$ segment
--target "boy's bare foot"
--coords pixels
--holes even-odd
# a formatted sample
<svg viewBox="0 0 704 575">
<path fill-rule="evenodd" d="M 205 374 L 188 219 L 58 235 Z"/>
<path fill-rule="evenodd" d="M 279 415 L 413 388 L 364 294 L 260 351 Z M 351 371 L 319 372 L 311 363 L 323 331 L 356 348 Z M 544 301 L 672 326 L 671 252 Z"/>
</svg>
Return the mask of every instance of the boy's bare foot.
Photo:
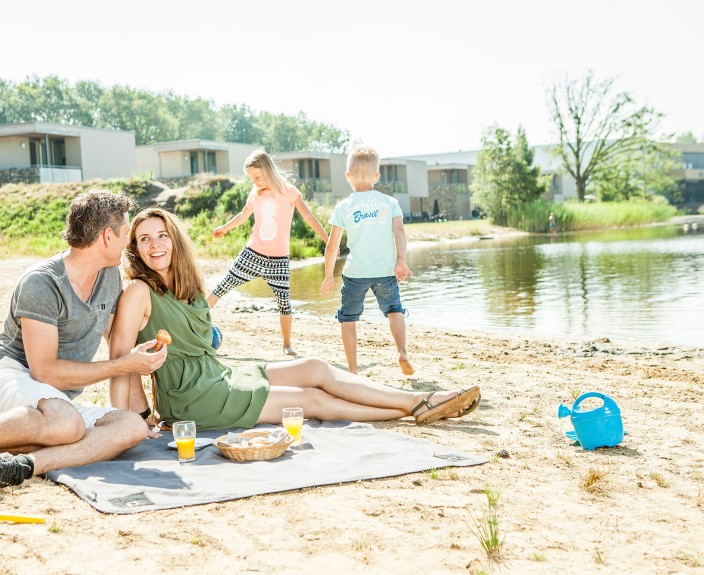
<svg viewBox="0 0 704 575">
<path fill-rule="evenodd" d="M 399 359 L 399 363 L 402 371 L 404 375 L 410 375 L 414 374 L 415 371 L 408 360 L 404 359 Z"/>
<path fill-rule="evenodd" d="M 296 356 L 297 356 L 297 354 L 295 350 L 290 345 L 288 346 L 284 346 L 283 350 L 285 355 Z"/>
</svg>

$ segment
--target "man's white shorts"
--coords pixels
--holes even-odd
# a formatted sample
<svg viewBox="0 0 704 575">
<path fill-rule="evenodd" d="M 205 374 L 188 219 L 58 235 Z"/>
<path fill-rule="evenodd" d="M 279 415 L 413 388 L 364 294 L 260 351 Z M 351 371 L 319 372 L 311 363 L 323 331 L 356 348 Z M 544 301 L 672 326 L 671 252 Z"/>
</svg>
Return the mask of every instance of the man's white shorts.
<svg viewBox="0 0 704 575">
<path fill-rule="evenodd" d="M 27 407 L 36 408 L 40 400 L 53 398 L 67 401 L 78 411 L 88 428 L 94 427 L 96 421 L 115 409 L 96 406 L 85 406 L 79 405 L 70 400 L 64 393 L 50 385 L 38 382 L 31 378 L 29 370 L 21 364 L 8 357 L 2 357 L 0 361 L 0 413 L 5 412 L 17 407 Z"/>
</svg>

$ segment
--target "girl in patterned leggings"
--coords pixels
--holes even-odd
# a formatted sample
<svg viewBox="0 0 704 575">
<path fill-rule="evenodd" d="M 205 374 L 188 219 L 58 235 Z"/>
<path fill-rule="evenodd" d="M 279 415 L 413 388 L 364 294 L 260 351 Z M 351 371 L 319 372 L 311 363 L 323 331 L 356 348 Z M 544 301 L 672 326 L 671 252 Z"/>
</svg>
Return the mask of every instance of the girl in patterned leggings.
<svg viewBox="0 0 704 575">
<path fill-rule="evenodd" d="M 225 224 L 214 229 L 212 235 L 216 238 L 221 238 L 229 231 L 245 222 L 254 213 L 254 224 L 252 233 L 246 245 L 237 257 L 227 274 L 208 295 L 207 300 L 211 308 L 230 290 L 257 277 L 262 277 L 271 288 L 276 298 L 279 310 L 284 353 L 288 355 L 297 355 L 291 345 L 291 329 L 290 280 L 289 265 L 290 231 L 294 208 L 298 210 L 305 221 L 327 245 L 328 236 L 323 227 L 304 201 L 299 189 L 288 183 L 271 158 L 265 151 L 254 151 L 245 161 L 244 169 L 253 184 L 253 188 L 243 209 Z"/>
</svg>

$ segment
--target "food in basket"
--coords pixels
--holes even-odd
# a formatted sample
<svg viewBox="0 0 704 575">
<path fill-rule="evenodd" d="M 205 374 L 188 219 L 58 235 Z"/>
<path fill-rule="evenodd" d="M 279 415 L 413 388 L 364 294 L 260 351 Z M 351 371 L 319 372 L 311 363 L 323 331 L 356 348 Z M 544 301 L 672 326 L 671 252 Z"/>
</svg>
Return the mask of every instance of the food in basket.
<svg viewBox="0 0 704 575">
<path fill-rule="evenodd" d="M 282 455 L 293 443 L 294 438 L 281 429 L 268 431 L 260 430 L 250 430 L 240 433 L 230 433 L 217 438 L 214 444 L 225 457 L 234 461 L 253 461 L 273 459 Z"/>
<path fill-rule="evenodd" d="M 172 345 L 172 339 L 169 333 L 165 330 L 162 329 L 157 332 L 156 336 L 157 342 L 155 346 L 155 351 L 159 351 L 164 345 Z"/>
<path fill-rule="evenodd" d="M 221 442 L 231 447 L 248 447 L 277 445 L 285 443 L 290 439 L 290 435 L 283 429 L 278 429 L 264 435 L 257 433 L 256 436 L 253 432 L 233 433 L 229 433 L 225 440 Z"/>
</svg>

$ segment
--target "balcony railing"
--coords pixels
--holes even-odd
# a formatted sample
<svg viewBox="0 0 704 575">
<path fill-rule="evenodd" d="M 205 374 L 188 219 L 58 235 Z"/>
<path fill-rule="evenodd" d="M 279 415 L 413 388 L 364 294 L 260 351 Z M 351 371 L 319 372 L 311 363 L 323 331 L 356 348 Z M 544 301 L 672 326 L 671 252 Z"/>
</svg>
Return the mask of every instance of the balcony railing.
<svg viewBox="0 0 704 575">
<path fill-rule="evenodd" d="M 380 181 L 374 186 L 377 190 L 388 195 L 392 195 L 404 193 L 408 193 L 408 186 L 406 182 L 402 181 L 388 181 L 384 182 Z"/>
<path fill-rule="evenodd" d="M 330 193 L 332 190 L 331 180 L 324 178 L 294 178 L 292 183 L 300 190 L 303 185 L 307 193 L 311 192 L 320 193 Z"/>
<path fill-rule="evenodd" d="M 77 182 L 82 181 L 82 168 L 74 166 L 29 166 L 25 167 L 20 167 L 0 168 L 0 184 L 11 183 L 54 183 Z"/>
<path fill-rule="evenodd" d="M 446 184 L 431 184 L 428 190 L 438 192 L 447 191 L 452 192 L 456 194 L 469 194 L 469 188 L 468 184 L 464 183 L 448 183 Z"/>
</svg>

